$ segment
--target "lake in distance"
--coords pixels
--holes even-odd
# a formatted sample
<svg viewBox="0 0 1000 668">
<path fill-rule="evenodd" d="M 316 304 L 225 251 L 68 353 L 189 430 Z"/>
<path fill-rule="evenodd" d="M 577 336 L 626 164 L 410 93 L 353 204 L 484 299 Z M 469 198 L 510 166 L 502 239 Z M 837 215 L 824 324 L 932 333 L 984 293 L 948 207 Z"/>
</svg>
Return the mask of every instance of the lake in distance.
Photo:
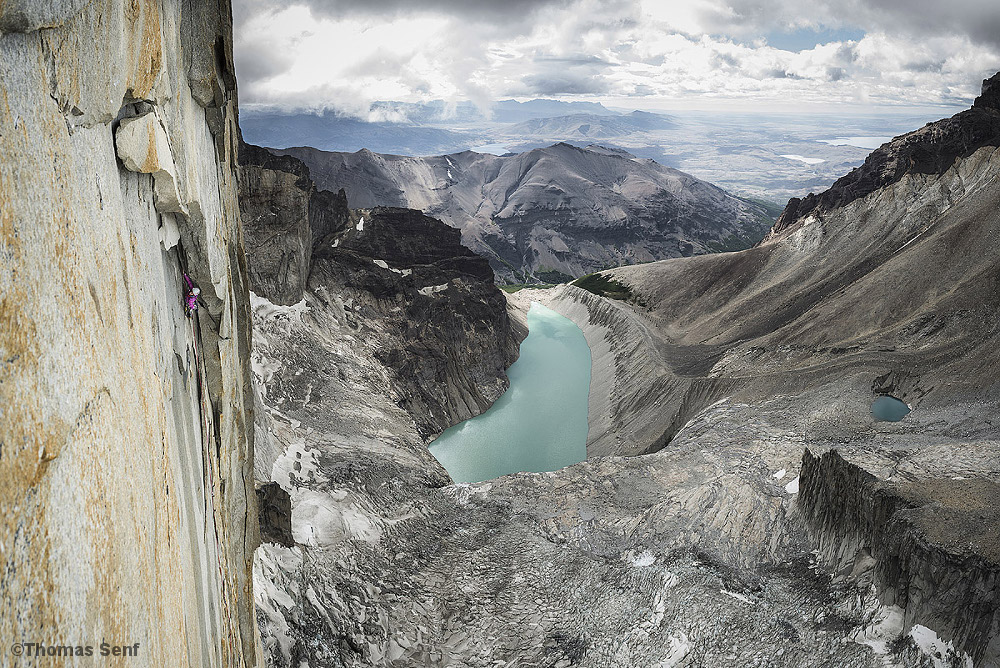
<svg viewBox="0 0 1000 668">
<path fill-rule="evenodd" d="M 555 470 L 585 460 L 588 428 L 588 403 L 591 369 L 591 353 L 582 331 L 572 321 L 537 303 L 532 303 L 527 316 L 529 334 L 521 344 L 519 359 L 507 370 L 510 387 L 485 413 L 448 428 L 430 446 L 430 451 L 442 464 L 456 482 L 478 482 L 521 471 L 539 472 Z"/>
</svg>

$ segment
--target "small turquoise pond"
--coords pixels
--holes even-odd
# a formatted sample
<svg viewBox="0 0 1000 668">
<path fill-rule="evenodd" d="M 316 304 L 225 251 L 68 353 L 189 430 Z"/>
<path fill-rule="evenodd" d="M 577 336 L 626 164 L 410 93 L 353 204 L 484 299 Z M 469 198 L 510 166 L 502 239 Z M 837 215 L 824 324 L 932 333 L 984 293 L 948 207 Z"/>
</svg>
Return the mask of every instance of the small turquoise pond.
<svg viewBox="0 0 1000 668">
<path fill-rule="evenodd" d="M 871 408 L 872 415 L 876 420 L 885 421 L 897 422 L 903 419 L 907 414 L 911 412 L 907 404 L 894 397 L 888 396 L 879 396 L 873 402 Z"/>
<path fill-rule="evenodd" d="M 430 446 L 430 451 L 442 464 L 456 482 L 477 482 L 520 471 L 538 472 L 555 470 L 585 460 L 588 428 L 588 402 L 592 355 L 582 332 L 572 321 L 537 303 L 533 303 L 527 315 L 529 334 L 521 344 L 519 359 L 506 371 L 511 385 L 486 413 L 446 429 Z"/>
</svg>

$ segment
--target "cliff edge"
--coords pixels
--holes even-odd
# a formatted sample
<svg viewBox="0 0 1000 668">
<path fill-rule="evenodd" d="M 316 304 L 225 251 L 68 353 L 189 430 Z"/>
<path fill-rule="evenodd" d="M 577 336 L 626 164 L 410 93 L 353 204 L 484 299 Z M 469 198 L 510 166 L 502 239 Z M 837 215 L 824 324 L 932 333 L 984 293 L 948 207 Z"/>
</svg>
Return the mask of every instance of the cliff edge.
<svg viewBox="0 0 1000 668">
<path fill-rule="evenodd" d="M 237 113 L 229 2 L 158 2 L 13 0 L 0 4 L 0 363 L 0 563 L 0 636 L 7 642 L 62 646 L 135 645 L 141 666 L 256 666 L 260 655 L 250 593 L 251 557 L 259 539 L 253 494 L 252 411 L 248 290 L 236 189 Z M 201 288 L 201 309 L 190 319 L 184 309 L 185 273 Z"/>
</svg>

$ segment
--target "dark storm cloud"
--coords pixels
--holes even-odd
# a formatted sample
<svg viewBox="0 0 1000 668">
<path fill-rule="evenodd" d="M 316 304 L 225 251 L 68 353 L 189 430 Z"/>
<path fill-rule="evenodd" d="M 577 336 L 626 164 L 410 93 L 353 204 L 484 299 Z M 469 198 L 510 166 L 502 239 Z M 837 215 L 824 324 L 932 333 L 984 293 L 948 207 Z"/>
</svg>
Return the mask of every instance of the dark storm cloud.
<svg viewBox="0 0 1000 668">
<path fill-rule="evenodd" d="M 826 71 L 828 79 L 833 82 L 839 81 L 843 79 L 848 75 L 845 69 L 840 67 L 828 67 Z"/>
<path fill-rule="evenodd" d="M 410 0 L 234 0 L 234 19 L 237 23 L 263 11 L 283 9 L 294 6 L 308 6 L 314 16 L 328 18 L 336 20 L 351 17 L 382 16 L 390 17 L 399 15 L 432 13 L 467 19 L 493 22 L 499 24 L 519 24 L 543 7 L 572 5 L 576 0 L 450 0 L 421 0 L 417 2 Z"/>
<path fill-rule="evenodd" d="M 284 72 L 293 64 L 294 60 L 290 53 L 276 53 L 270 50 L 249 48 L 240 50 L 239 67 L 239 74 L 242 79 L 253 82 L 268 79 Z"/>
<path fill-rule="evenodd" d="M 1000 46 L 1000 4 L 995 0 L 953 0 L 946 2 L 939 0 L 875 0 L 868 2 L 853 0 L 849 4 L 866 13 L 888 32 L 893 28 L 904 31 L 910 30 L 920 34 L 940 34 L 945 31 L 968 36 L 974 42 L 996 46 Z"/>
<path fill-rule="evenodd" d="M 593 75 L 583 75 L 568 73 L 549 72 L 527 75 L 521 79 L 523 90 L 522 94 L 542 96 L 577 95 L 601 95 L 607 93 L 609 89 L 608 83 L 601 77 Z"/>
<path fill-rule="evenodd" d="M 936 61 L 924 61 L 903 63 L 902 67 L 904 70 L 912 72 L 941 72 L 944 67 L 944 63 L 941 61 L 934 60 Z"/>
<path fill-rule="evenodd" d="M 741 64 L 740 60 L 732 54 L 726 53 L 715 52 L 713 59 L 713 63 L 715 67 L 721 67 L 726 66 L 734 68 L 739 68 Z"/>
<path fill-rule="evenodd" d="M 787 71 L 788 70 L 777 68 L 773 68 L 763 73 L 766 77 L 774 79 L 804 79 L 801 76 Z"/>
<path fill-rule="evenodd" d="M 810 27 L 851 27 L 869 31 L 880 30 L 890 34 L 939 35 L 946 33 L 964 35 L 974 42 L 996 46 L 1000 45 L 1000 3 L 994 0 L 823 0 L 813 3 L 803 3 L 798 0 L 730 0 L 721 4 L 706 4 L 695 11 L 708 32 L 743 35 Z"/>
<path fill-rule="evenodd" d="M 597 56 L 580 54 L 578 55 L 559 56 L 547 55 L 539 55 L 534 58 L 534 62 L 539 63 L 553 63 L 558 65 L 573 66 L 612 66 L 611 62 Z"/>
</svg>

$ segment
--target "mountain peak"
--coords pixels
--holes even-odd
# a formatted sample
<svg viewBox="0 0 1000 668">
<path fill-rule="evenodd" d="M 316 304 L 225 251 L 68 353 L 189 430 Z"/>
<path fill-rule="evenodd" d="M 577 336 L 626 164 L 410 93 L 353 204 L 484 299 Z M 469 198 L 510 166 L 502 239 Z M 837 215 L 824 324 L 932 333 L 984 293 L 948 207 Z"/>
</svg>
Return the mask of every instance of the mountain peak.
<svg viewBox="0 0 1000 668">
<path fill-rule="evenodd" d="M 792 198 L 775 224 L 769 238 L 779 235 L 789 230 L 799 221 L 814 213 L 820 213 L 840 207 L 900 180 L 907 174 L 942 174 L 952 167 L 956 160 L 965 158 L 984 146 L 1000 146 L 1000 116 L 995 112 L 1000 111 L 1000 72 L 983 82 L 982 94 L 976 99 L 972 107 L 951 117 L 931 123 L 917 130 L 897 137 L 872 152 L 863 164 L 836 181 L 829 189 L 817 195 L 811 193 L 804 198 Z"/>
<path fill-rule="evenodd" d="M 983 81 L 981 95 L 975 99 L 973 106 L 976 107 L 1000 110 L 1000 71 L 991 77 Z"/>
</svg>

